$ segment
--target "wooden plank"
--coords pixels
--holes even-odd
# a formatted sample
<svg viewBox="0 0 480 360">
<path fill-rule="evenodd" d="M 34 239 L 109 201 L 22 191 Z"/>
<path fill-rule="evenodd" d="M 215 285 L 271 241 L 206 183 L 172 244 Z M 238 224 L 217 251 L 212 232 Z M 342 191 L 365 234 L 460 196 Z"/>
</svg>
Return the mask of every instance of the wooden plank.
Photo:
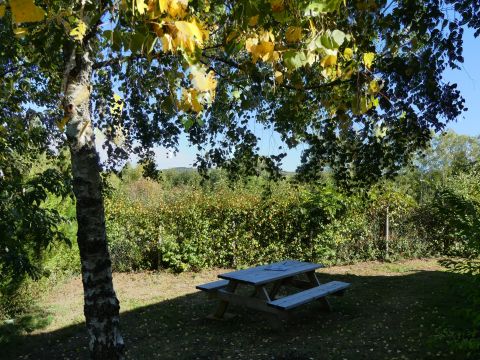
<svg viewBox="0 0 480 360">
<path fill-rule="evenodd" d="M 333 281 L 328 283 L 320 285 L 316 287 L 306 290 L 269 302 L 268 305 L 279 309 L 289 310 L 304 304 L 321 298 L 334 293 L 340 291 L 344 290 L 351 285 L 348 283 L 337 281 Z"/>
<path fill-rule="evenodd" d="M 196 286 L 197 289 L 208 292 L 214 291 L 222 288 L 228 285 L 229 281 L 227 280 L 220 280 L 216 281 L 199 285 Z"/>
<path fill-rule="evenodd" d="M 233 280 L 253 285 L 261 285 L 285 278 L 291 277 L 303 273 L 313 271 L 323 266 L 320 264 L 311 263 L 292 260 L 287 260 L 281 262 L 265 265 L 243 270 L 236 271 L 219 275 L 219 278 L 229 280 Z"/>
</svg>

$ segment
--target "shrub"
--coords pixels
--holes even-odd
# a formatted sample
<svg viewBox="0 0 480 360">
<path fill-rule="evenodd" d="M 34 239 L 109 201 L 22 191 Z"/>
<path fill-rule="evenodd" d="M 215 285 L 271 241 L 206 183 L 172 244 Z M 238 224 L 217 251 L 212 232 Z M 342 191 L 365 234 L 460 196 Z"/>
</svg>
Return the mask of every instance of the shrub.
<svg viewBox="0 0 480 360">
<path fill-rule="evenodd" d="M 235 267 L 275 261 L 290 258 L 327 263 L 333 263 L 384 258 L 384 239 L 375 225 L 380 221 L 380 206 L 378 200 L 344 194 L 331 186 L 296 186 L 283 182 L 273 185 L 269 194 L 265 195 L 259 187 L 237 186 L 234 190 L 223 186 L 218 186 L 212 191 L 188 187 L 180 187 L 164 190 L 160 184 L 144 180 L 140 180 L 118 190 L 106 201 L 107 231 L 114 270 L 121 271 L 144 269 L 169 268 L 175 271 L 194 270 L 211 267 Z M 415 207 L 414 201 L 398 195 L 391 205 L 394 210 L 391 252 L 403 256 L 411 256 L 421 251 L 414 246 L 416 238 L 411 233 L 407 224 Z"/>
</svg>

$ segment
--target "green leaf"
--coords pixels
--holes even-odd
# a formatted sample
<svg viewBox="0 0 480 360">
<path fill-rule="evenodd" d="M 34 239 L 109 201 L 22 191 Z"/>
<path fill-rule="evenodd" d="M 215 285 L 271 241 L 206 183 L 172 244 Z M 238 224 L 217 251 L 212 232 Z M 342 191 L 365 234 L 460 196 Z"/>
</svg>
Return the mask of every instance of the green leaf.
<svg viewBox="0 0 480 360">
<path fill-rule="evenodd" d="M 195 122 L 193 118 L 189 117 L 182 119 L 182 122 L 184 126 L 186 131 L 187 131 L 193 126 Z"/>
<path fill-rule="evenodd" d="M 343 32 L 337 29 L 331 33 L 331 36 L 337 48 L 341 46 L 344 42 L 346 37 L 346 34 Z"/>
<path fill-rule="evenodd" d="M 315 17 L 325 13 L 332 12 L 338 10 L 342 0 L 315 0 L 310 2 L 308 6 L 305 8 L 304 15 L 308 17 Z"/>
<path fill-rule="evenodd" d="M 133 34 L 133 35 L 130 40 L 129 49 L 133 52 L 141 52 L 143 47 L 143 44 L 145 40 L 145 35 L 137 32 L 138 33 Z"/>
<path fill-rule="evenodd" d="M 283 58 L 284 65 L 290 70 L 294 70 L 299 68 L 303 66 L 307 63 L 307 57 L 304 51 L 301 51 L 289 50 L 284 53 Z"/>
</svg>

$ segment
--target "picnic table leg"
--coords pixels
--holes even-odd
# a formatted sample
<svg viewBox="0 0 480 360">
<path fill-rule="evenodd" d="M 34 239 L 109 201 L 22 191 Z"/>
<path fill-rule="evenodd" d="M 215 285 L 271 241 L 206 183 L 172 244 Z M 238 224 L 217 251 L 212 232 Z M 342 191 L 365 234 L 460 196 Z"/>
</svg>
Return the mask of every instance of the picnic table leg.
<svg viewBox="0 0 480 360">
<path fill-rule="evenodd" d="M 314 287 L 321 285 L 314 271 L 306 273 L 306 274 L 313 288 Z M 317 300 L 322 303 L 324 308 L 328 311 L 332 311 L 332 307 L 330 303 L 326 297 L 323 297 Z"/>
<path fill-rule="evenodd" d="M 209 318 L 218 319 L 216 320 L 223 319 L 225 313 L 228 307 L 229 303 L 229 302 L 224 300 L 220 300 L 218 305 L 217 308 L 213 314 L 209 316 Z M 231 293 L 234 293 L 237 287 L 238 283 L 230 280 L 229 284 L 226 286 L 225 290 Z"/>
<path fill-rule="evenodd" d="M 284 280 L 282 279 L 275 282 L 274 283 L 272 288 L 269 293 L 269 298 L 272 300 L 274 300 L 277 294 L 284 282 Z"/>
</svg>

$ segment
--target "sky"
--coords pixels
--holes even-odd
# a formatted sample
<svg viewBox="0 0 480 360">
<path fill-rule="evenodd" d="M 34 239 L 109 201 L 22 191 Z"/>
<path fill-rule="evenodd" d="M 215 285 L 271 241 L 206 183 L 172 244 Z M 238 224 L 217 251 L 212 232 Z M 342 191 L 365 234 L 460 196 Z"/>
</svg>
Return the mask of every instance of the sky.
<svg viewBox="0 0 480 360">
<path fill-rule="evenodd" d="M 458 87 L 465 99 L 468 110 L 456 121 L 447 125 L 447 129 L 450 129 L 460 134 L 471 135 L 480 135 L 480 37 L 475 39 L 472 30 L 466 29 L 464 35 L 464 62 L 460 70 L 447 70 L 444 74 L 444 79 L 449 82 L 458 84 Z M 161 169 L 176 167 L 192 167 L 196 153 L 195 148 L 189 146 L 186 138 L 182 138 L 180 142 L 179 153 L 175 156 L 165 149 L 160 148 L 156 149 L 156 158 L 158 167 Z M 260 145 L 261 153 L 265 155 L 277 154 L 281 142 L 278 137 L 272 130 L 265 130 L 256 132 L 261 139 Z M 298 148 L 289 151 L 287 156 L 283 161 L 283 169 L 286 171 L 294 171 L 299 163 L 303 145 Z"/>
</svg>

